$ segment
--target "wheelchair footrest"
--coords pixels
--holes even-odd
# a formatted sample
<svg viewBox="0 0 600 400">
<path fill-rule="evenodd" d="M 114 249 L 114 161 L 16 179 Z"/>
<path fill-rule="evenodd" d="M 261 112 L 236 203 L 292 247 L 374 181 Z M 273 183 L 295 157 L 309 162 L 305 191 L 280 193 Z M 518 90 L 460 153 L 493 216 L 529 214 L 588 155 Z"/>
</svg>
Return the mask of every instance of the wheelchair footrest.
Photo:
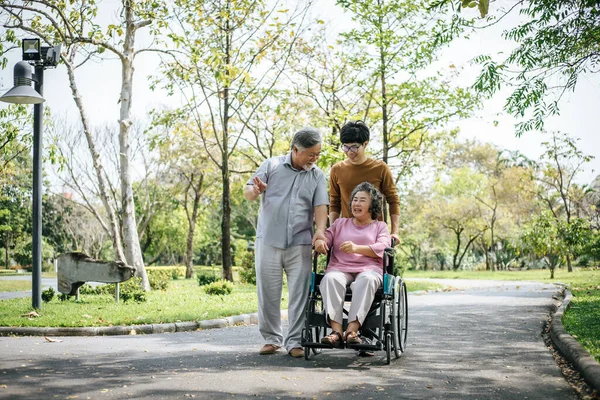
<svg viewBox="0 0 600 400">
<path fill-rule="evenodd" d="M 375 351 L 382 350 L 382 347 L 381 342 L 377 342 L 377 344 L 347 344 L 346 347 L 351 349 L 360 350 L 373 350 Z"/>
<path fill-rule="evenodd" d="M 315 348 L 324 348 L 333 349 L 334 347 L 328 344 L 324 344 L 319 342 L 303 342 L 301 343 L 302 347 Z"/>
</svg>

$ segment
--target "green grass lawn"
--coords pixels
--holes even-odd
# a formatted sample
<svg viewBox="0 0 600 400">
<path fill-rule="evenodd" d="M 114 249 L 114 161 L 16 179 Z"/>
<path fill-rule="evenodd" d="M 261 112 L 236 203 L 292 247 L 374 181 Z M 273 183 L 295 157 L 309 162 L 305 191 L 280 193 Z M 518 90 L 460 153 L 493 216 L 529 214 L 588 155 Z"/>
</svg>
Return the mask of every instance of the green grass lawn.
<svg viewBox="0 0 600 400">
<path fill-rule="evenodd" d="M 30 281 L 14 280 L 0 280 L 0 292 L 11 292 L 26 291 L 31 290 L 32 285 Z"/>
<path fill-rule="evenodd" d="M 256 286 L 250 285 L 236 284 L 232 294 L 225 296 L 208 296 L 193 278 L 189 280 L 173 280 L 166 291 L 153 291 L 147 294 L 147 302 L 137 303 L 133 302 L 117 303 L 111 295 L 82 295 L 79 303 L 73 300 L 61 301 L 56 297 L 50 303 L 43 303 L 39 317 L 31 319 L 22 316 L 32 311 L 30 298 L 24 298 L 3 300 L 0 309 L 0 326 L 61 327 L 103 326 L 160 323 L 213 319 L 220 317 L 257 312 Z M 287 294 L 284 293 L 282 307 L 287 307 Z"/>
</svg>

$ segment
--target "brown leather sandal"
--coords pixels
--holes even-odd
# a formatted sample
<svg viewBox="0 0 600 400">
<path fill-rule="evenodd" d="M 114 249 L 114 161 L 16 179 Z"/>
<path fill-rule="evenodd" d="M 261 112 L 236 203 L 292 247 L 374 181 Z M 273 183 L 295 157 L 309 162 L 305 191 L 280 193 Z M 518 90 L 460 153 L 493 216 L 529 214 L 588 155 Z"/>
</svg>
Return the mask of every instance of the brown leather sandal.
<svg viewBox="0 0 600 400">
<path fill-rule="evenodd" d="M 342 334 L 338 332 L 334 331 L 331 334 L 323 337 L 320 342 L 323 344 L 327 344 L 333 346 L 331 347 L 337 348 L 342 347 L 343 341 Z"/>
<path fill-rule="evenodd" d="M 357 333 L 358 332 L 351 331 L 350 332 L 346 332 L 345 337 L 346 335 L 346 343 L 351 344 L 360 344 L 361 342 L 361 340 Z"/>
</svg>

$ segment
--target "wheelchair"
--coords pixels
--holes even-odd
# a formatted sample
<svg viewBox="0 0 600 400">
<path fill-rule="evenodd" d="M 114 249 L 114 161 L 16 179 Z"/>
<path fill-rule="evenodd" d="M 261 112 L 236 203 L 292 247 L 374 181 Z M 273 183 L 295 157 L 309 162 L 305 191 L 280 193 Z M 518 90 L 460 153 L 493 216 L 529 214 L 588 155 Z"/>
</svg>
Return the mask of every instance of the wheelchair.
<svg viewBox="0 0 600 400">
<path fill-rule="evenodd" d="M 373 302 L 363 324 L 360 329 L 361 337 L 368 337 L 370 341 L 363 341 L 359 344 L 343 344 L 344 347 L 360 351 L 377 351 L 386 350 L 386 365 L 391 364 L 392 352 L 397 360 L 404 353 L 406 346 L 408 321 L 407 302 L 407 290 L 404 281 L 398 276 L 394 276 L 394 259 L 395 253 L 393 248 L 386 248 L 384 254 L 382 265 L 383 273 L 383 284 L 377 291 Z M 318 286 L 325 274 L 317 272 L 318 259 L 319 255 L 315 250 L 313 257 L 310 291 L 305 310 L 305 325 L 302 331 L 302 338 L 301 343 L 305 352 L 305 359 L 309 360 L 312 355 L 320 354 L 323 349 L 334 348 L 330 345 L 321 343 L 320 339 L 327 335 L 327 330 L 331 329 L 327 322 L 327 318 L 324 309 L 323 300 Z M 351 288 L 347 287 L 345 302 L 351 302 L 352 298 Z M 344 307 L 344 314 L 343 329 L 346 329 L 348 322 L 347 318 L 348 310 Z M 329 253 L 326 260 L 329 264 Z"/>
</svg>

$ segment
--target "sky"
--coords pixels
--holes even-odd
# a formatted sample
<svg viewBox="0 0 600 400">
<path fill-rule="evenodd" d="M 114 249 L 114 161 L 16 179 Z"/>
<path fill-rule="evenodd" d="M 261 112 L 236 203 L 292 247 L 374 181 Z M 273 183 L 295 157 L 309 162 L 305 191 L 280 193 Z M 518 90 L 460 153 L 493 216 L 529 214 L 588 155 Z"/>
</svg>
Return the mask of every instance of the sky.
<svg viewBox="0 0 600 400">
<path fill-rule="evenodd" d="M 582 75 L 574 92 L 566 94 L 560 104 L 561 115 L 547 119 L 546 129 L 566 132 L 571 136 L 580 139 L 578 147 L 587 154 L 595 155 L 600 147 L 600 114 L 597 109 L 600 102 L 600 76 Z M 542 151 L 540 143 L 546 139 L 539 133 L 529 132 L 520 137 L 514 136 L 514 118 L 502 113 L 503 104 L 509 92 L 504 91 L 483 103 L 483 107 L 470 118 L 457 123 L 461 130 L 460 137 L 473 138 L 483 142 L 490 142 L 504 149 L 519 150 L 530 158 L 537 159 Z M 119 114 L 120 66 L 117 60 L 99 63 L 90 63 L 77 72 L 79 87 L 92 123 L 96 125 L 115 123 Z M 452 64 L 462 72 L 457 84 L 471 85 L 478 71 L 469 61 L 478 54 L 510 50 L 513 45 L 504 41 L 500 35 L 505 26 L 500 24 L 492 28 L 485 29 L 467 39 L 458 40 L 442 53 L 435 67 L 446 68 Z M 136 59 L 133 104 L 133 114 L 143 120 L 150 109 L 176 106 L 177 98 L 168 98 L 164 92 L 150 90 L 147 76 L 156 72 L 157 59 L 152 55 L 147 53 Z M 45 104 L 57 115 L 77 118 L 77 112 L 70 91 L 64 66 L 45 70 L 44 96 L 47 100 Z M 340 30 L 348 16 L 342 15 L 331 0 L 318 0 L 319 16 L 326 15 L 328 23 Z M 21 57 L 20 51 L 15 51 L 10 56 L 7 69 L 0 71 L 0 91 L 3 93 L 12 87 L 12 67 Z M 584 172 L 577 176 L 577 183 L 590 183 L 600 172 L 600 156 L 585 166 Z M 5 107 L 5 103 L 0 103 L 0 107 Z M 498 121 L 498 125 L 494 127 L 494 121 Z"/>
</svg>

